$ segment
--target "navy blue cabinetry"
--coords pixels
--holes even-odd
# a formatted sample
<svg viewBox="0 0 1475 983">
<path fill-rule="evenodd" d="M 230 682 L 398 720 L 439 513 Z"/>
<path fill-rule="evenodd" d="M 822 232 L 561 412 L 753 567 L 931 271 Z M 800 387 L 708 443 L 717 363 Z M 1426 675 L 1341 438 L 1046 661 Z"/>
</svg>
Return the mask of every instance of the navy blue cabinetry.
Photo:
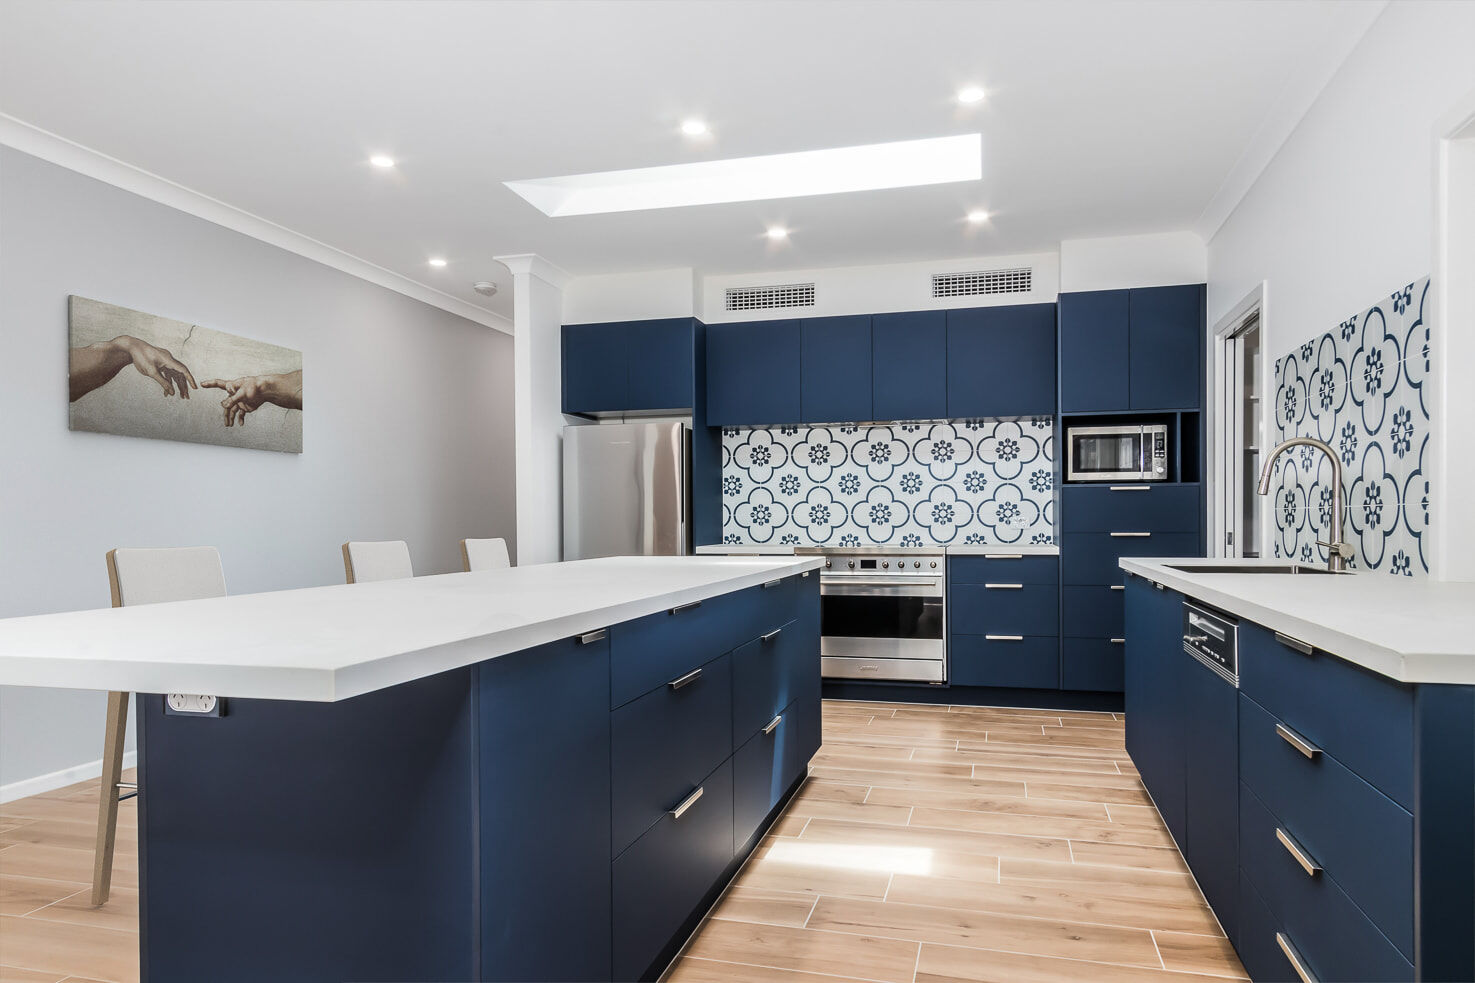
<svg viewBox="0 0 1475 983">
<path fill-rule="evenodd" d="M 871 315 L 805 318 L 802 323 L 801 423 L 865 422 L 875 419 L 872 402 L 873 377 L 871 323 Z"/>
<path fill-rule="evenodd" d="M 1230 940 L 1237 938 L 1238 884 L 1238 712 L 1236 687 L 1181 650 L 1183 691 L 1184 745 L 1185 859 Z"/>
<path fill-rule="evenodd" d="M 1134 410 L 1197 409 L 1201 401 L 1202 354 L 1205 319 L 1205 286 L 1201 284 L 1133 289 L 1129 297 L 1129 408 Z"/>
<path fill-rule="evenodd" d="M 625 410 L 628 397 L 628 342 L 623 323 L 565 324 L 562 329 L 562 412 L 573 414 L 592 414 Z"/>
<path fill-rule="evenodd" d="M 1061 412 L 1094 412 L 1123 410 L 1128 407 L 1128 290 L 1113 290 L 1061 294 L 1059 298 L 1059 380 Z"/>
<path fill-rule="evenodd" d="M 947 328 L 946 313 L 942 311 L 876 314 L 871 317 L 872 337 L 873 414 L 876 420 L 925 420 L 946 418 L 948 414 L 947 388 L 948 372 Z"/>
<path fill-rule="evenodd" d="M 1183 704 L 1184 677 L 1189 657 L 1182 649 L 1182 595 L 1137 577 L 1129 577 L 1125 586 L 1126 601 L 1125 688 L 1125 745 L 1167 827 L 1181 848 L 1185 843 L 1186 789 Z"/>
<path fill-rule="evenodd" d="M 947 417 L 954 418 L 1054 415 L 1056 403 L 1056 304 L 1030 304 L 947 311 Z"/>
<path fill-rule="evenodd" d="M 801 382 L 802 322 L 798 320 L 775 320 L 708 325 L 707 330 L 707 422 L 709 426 L 735 426 L 759 424 L 799 423 L 801 419 Z"/>
<path fill-rule="evenodd" d="M 949 557 L 949 679 L 955 685 L 1039 689 L 1061 688 L 1059 621 L 1059 557 L 1051 555 L 964 556 Z"/>
<path fill-rule="evenodd" d="M 647 320 L 563 325 L 562 334 L 562 408 L 564 413 L 585 415 L 689 409 L 695 406 L 695 323 L 691 317 Z"/>
<path fill-rule="evenodd" d="M 625 331 L 628 356 L 626 409 L 633 411 L 649 411 L 691 408 L 694 404 L 694 379 L 693 334 L 691 318 L 631 321 Z"/>
</svg>

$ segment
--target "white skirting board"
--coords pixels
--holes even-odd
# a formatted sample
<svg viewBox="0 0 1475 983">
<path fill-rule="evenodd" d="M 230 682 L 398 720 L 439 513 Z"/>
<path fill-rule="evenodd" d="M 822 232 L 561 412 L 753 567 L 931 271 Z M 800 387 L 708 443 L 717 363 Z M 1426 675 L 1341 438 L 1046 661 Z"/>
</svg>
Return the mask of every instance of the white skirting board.
<svg viewBox="0 0 1475 983">
<path fill-rule="evenodd" d="M 0 804 L 8 803 L 23 798 L 40 794 L 90 779 L 100 777 L 102 772 L 102 758 L 93 761 L 0 786 Z M 130 750 L 124 753 L 122 767 L 126 769 L 136 766 L 136 751 Z"/>
</svg>

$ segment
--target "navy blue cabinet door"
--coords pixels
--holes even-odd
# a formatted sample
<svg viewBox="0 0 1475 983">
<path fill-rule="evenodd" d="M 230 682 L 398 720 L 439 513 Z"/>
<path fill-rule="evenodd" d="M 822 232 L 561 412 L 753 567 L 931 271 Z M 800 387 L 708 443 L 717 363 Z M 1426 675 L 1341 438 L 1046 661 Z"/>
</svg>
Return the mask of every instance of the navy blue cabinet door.
<svg viewBox="0 0 1475 983">
<path fill-rule="evenodd" d="M 639 410 L 689 409 L 693 406 L 693 330 L 691 318 L 673 318 L 630 322 L 625 328 L 628 369 L 628 394 L 625 409 Z"/>
<path fill-rule="evenodd" d="M 1237 939 L 1238 879 L 1238 698 L 1236 688 L 1182 651 L 1184 685 L 1185 812 L 1186 840 L 1184 856 L 1229 939 Z"/>
<path fill-rule="evenodd" d="M 872 344 L 870 315 L 806 318 L 802 323 L 802 380 L 801 385 L 802 423 L 864 422 L 873 419 L 872 392 Z"/>
<path fill-rule="evenodd" d="M 1064 412 L 1116 411 L 1128 408 L 1128 381 L 1129 309 L 1128 290 L 1115 290 L 1061 294 L 1059 298 L 1059 364 L 1060 410 Z"/>
<path fill-rule="evenodd" d="M 1160 588 L 1139 577 L 1127 577 L 1126 590 L 1125 708 L 1127 749 L 1168 828 L 1181 848 L 1185 843 L 1186 787 L 1184 739 L 1183 681 L 1188 657 L 1182 650 L 1182 595 Z"/>
<path fill-rule="evenodd" d="M 707 330 L 708 426 L 733 426 L 801 422 L 801 322 L 797 320 L 777 320 L 708 325 Z"/>
<path fill-rule="evenodd" d="M 872 315 L 872 397 L 874 418 L 879 421 L 943 419 L 947 417 L 947 332 L 946 311 L 930 311 Z"/>
<path fill-rule="evenodd" d="M 1033 304 L 948 311 L 947 316 L 947 414 L 948 418 L 1054 415 L 1056 402 L 1056 304 Z"/>
<path fill-rule="evenodd" d="M 1192 285 L 1136 289 L 1130 291 L 1129 305 L 1130 409 L 1199 409 L 1200 403 L 1203 335 L 1205 331 L 1205 285 Z"/>
<path fill-rule="evenodd" d="M 564 413 L 590 413 L 622 410 L 626 408 L 628 393 L 626 332 L 622 323 L 595 323 L 589 324 L 563 325 L 562 330 L 562 407 Z"/>
</svg>

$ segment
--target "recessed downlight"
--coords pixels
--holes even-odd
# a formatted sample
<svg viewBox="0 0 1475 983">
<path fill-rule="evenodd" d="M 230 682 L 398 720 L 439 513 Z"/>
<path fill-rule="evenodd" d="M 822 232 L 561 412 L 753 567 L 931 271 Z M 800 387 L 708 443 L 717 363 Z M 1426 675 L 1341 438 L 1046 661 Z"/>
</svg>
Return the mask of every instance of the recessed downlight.
<svg viewBox="0 0 1475 983">
<path fill-rule="evenodd" d="M 986 92 L 982 87 L 974 85 L 969 85 L 959 89 L 956 95 L 957 100 L 960 104 L 969 105 L 980 103 L 986 98 Z"/>
<path fill-rule="evenodd" d="M 778 241 L 787 239 L 789 235 L 789 230 L 781 226 L 772 226 L 766 229 L 765 235 L 768 239 Z"/>
<path fill-rule="evenodd" d="M 396 162 L 394 158 L 390 156 L 382 154 L 376 154 L 369 158 L 370 164 L 377 168 L 384 169 L 389 169 L 395 167 Z"/>
<path fill-rule="evenodd" d="M 432 267 L 439 268 L 443 268 L 447 266 L 447 260 L 442 257 L 432 257 L 428 260 L 428 264 Z"/>
<path fill-rule="evenodd" d="M 689 136 L 699 136 L 706 135 L 709 131 L 708 124 L 703 120 L 695 118 L 689 118 L 682 122 L 680 128 L 683 134 Z"/>
<path fill-rule="evenodd" d="M 980 209 L 975 209 L 968 212 L 966 217 L 969 223 L 976 225 L 986 223 L 990 217 L 990 212 Z"/>
</svg>

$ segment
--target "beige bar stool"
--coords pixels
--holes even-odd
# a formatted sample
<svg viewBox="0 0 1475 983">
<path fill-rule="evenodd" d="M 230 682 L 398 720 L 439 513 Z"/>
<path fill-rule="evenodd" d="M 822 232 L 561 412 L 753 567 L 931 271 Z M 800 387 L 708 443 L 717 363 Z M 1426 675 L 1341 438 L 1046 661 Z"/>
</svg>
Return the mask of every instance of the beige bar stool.
<svg viewBox="0 0 1475 983">
<path fill-rule="evenodd" d="M 114 549 L 105 555 L 113 607 L 225 596 L 226 588 L 219 552 L 213 547 L 150 549 Z M 108 696 L 91 903 L 96 907 L 105 903 L 109 897 L 116 838 L 118 802 L 138 795 L 137 784 L 120 782 L 126 733 L 129 692 L 110 692 Z"/>
<path fill-rule="evenodd" d="M 346 579 L 349 584 L 410 578 L 414 575 L 407 544 L 403 541 L 360 542 L 351 541 L 343 544 L 342 548 Z"/>
<path fill-rule="evenodd" d="M 511 566 L 506 540 L 502 538 L 491 538 L 487 539 L 462 539 L 461 544 L 464 570 L 468 572 L 481 570 L 505 568 Z"/>
</svg>

